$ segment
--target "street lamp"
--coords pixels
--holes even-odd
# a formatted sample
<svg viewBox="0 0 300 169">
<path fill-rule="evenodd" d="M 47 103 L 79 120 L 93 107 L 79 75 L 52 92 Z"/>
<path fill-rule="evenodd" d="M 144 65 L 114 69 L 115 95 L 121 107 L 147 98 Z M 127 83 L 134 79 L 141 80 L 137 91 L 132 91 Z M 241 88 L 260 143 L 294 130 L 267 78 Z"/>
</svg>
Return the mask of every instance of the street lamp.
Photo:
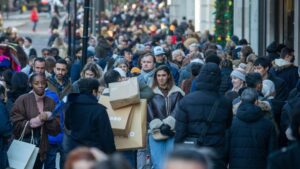
<svg viewBox="0 0 300 169">
<path fill-rule="evenodd" d="M 90 2 L 90 0 L 85 0 L 84 3 L 84 15 L 83 32 L 83 36 L 82 38 L 83 42 L 82 55 L 81 62 L 83 68 L 86 63 L 87 59 L 88 38 L 89 39 L 88 35 L 89 19 Z"/>
<path fill-rule="evenodd" d="M 72 44 L 71 43 L 72 39 L 71 34 L 72 36 L 71 21 L 71 17 L 70 13 L 71 9 L 70 10 L 71 6 L 71 2 L 70 1 L 72 0 L 69 0 L 68 3 L 67 9 L 68 11 L 68 56 L 72 58 L 72 60 L 76 59 L 72 57 L 74 57 L 72 50 L 72 46 L 71 46 Z"/>
</svg>

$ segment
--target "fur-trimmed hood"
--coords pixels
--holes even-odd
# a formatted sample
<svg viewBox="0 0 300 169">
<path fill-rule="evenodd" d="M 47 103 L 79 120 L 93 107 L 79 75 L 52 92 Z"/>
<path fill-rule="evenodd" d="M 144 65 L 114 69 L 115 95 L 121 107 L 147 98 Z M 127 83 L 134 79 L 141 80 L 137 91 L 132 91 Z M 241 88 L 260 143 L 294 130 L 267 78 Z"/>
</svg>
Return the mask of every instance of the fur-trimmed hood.
<svg viewBox="0 0 300 169">
<path fill-rule="evenodd" d="M 274 71 L 279 71 L 289 67 L 293 65 L 293 63 L 287 61 L 281 58 L 279 59 L 275 59 L 273 62 L 273 68 L 276 70 Z"/>
<path fill-rule="evenodd" d="M 182 96 L 183 96 L 186 94 L 182 91 L 183 90 L 178 87 L 174 85 L 173 86 L 169 92 L 167 96 L 168 97 L 173 93 L 178 92 L 182 94 Z M 158 87 L 155 87 L 153 90 L 154 93 L 157 94 L 164 96 L 164 95 Z"/>
</svg>

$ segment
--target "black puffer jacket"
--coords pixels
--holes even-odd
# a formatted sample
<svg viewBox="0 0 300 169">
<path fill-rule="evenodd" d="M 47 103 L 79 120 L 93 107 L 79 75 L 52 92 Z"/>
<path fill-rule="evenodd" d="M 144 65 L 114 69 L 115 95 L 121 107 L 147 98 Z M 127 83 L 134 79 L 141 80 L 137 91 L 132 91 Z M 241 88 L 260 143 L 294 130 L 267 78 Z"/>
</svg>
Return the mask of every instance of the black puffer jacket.
<svg viewBox="0 0 300 169">
<path fill-rule="evenodd" d="M 199 136 L 203 127 L 206 123 L 207 119 L 215 101 L 218 99 L 221 99 L 215 115 L 212 120 L 211 126 L 208 130 L 205 138 L 204 139 L 204 145 L 212 147 L 225 147 L 225 131 L 230 127 L 232 118 L 232 105 L 230 101 L 224 97 L 219 95 L 219 88 L 221 81 L 221 75 L 220 70 L 216 64 L 208 63 L 202 68 L 200 74 L 196 78 L 196 87 L 198 91 L 193 92 L 184 97 L 177 105 L 174 111 L 176 119 L 176 124 L 175 131 L 176 129 L 175 142 L 178 143 L 182 143 L 186 137 Z"/>
<path fill-rule="evenodd" d="M 247 103 L 243 103 L 239 106 L 236 117 L 234 117 L 229 135 L 229 169 L 266 169 L 267 163 L 267 159 L 268 155 L 271 151 L 275 150 L 277 143 L 277 138 L 275 128 L 272 122 L 264 117 L 264 114 L 260 108 L 252 104 Z"/>
<path fill-rule="evenodd" d="M 162 120 L 168 117 L 169 115 L 174 116 L 173 113 L 175 106 L 179 101 L 179 100 L 183 98 L 184 94 L 184 93 L 181 89 L 176 86 L 173 86 L 169 92 L 167 97 L 165 97 L 158 87 L 154 88 L 154 94 L 153 98 L 149 101 L 148 106 L 148 122 L 151 122 L 152 120 L 157 118 Z"/>
<path fill-rule="evenodd" d="M 212 120 L 206 134 L 202 140 L 201 144 L 213 148 L 213 149 L 217 155 L 216 159 L 213 160 L 214 165 L 214 169 L 226 169 L 225 160 L 225 153 L 226 141 L 225 137 L 226 133 L 226 130 L 230 127 L 232 119 L 232 105 L 230 101 L 223 96 L 219 95 L 219 88 L 221 81 L 221 74 L 218 65 L 211 63 L 207 63 L 202 69 L 199 75 L 195 79 L 196 83 L 196 87 L 198 91 L 193 92 L 184 97 L 177 105 L 174 111 L 176 120 L 175 132 L 176 130 L 175 139 L 176 143 L 183 143 L 186 137 L 200 137 L 202 129 L 206 124 L 211 110 L 216 100 L 220 98 L 220 103 Z"/>
</svg>

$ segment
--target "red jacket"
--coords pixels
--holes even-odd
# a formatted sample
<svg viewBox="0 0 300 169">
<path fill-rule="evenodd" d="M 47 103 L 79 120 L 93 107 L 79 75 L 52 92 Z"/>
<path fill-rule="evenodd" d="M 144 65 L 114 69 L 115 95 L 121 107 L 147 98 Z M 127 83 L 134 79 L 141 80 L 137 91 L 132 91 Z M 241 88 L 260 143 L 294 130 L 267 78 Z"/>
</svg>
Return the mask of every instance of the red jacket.
<svg viewBox="0 0 300 169">
<path fill-rule="evenodd" d="M 39 20 L 39 18 L 37 10 L 32 10 L 31 13 L 31 21 L 35 22 Z"/>
</svg>

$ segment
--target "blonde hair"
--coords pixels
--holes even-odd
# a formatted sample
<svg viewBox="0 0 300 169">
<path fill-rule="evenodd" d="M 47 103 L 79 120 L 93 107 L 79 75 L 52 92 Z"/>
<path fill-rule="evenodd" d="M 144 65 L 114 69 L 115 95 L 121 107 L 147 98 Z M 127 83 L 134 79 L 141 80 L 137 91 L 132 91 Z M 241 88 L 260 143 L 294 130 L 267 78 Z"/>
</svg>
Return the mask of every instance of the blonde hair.
<svg viewBox="0 0 300 169">
<path fill-rule="evenodd" d="M 88 70 L 92 71 L 95 75 L 95 78 L 99 80 L 102 78 L 103 74 L 103 72 L 100 66 L 99 67 L 96 63 L 90 62 L 91 63 L 87 63 L 84 67 L 81 72 L 81 78 L 84 78 L 84 75 L 87 70 Z"/>
<path fill-rule="evenodd" d="M 175 56 L 180 55 L 184 57 L 185 57 L 185 55 L 183 51 L 179 49 L 175 50 L 172 52 L 172 60 L 175 60 Z"/>
</svg>

